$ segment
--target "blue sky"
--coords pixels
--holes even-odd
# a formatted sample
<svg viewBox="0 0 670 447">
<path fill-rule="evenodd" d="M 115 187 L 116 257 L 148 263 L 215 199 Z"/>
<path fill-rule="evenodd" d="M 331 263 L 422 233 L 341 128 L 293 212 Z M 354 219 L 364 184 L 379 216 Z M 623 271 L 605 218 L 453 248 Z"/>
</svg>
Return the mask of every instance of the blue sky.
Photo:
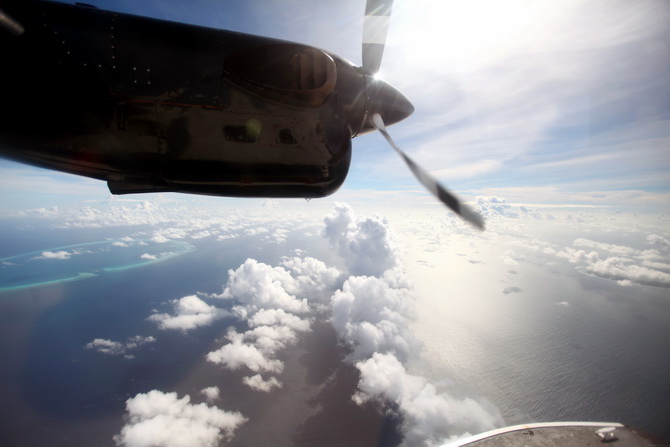
<svg viewBox="0 0 670 447">
<path fill-rule="evenodd" d="M 381 76 L 409 97 L 417 109 L 414 115 L 390 130 L 399 145 L 446 185 L 471 202 L 478 196 L 501 196 L 512 204 L 606 206 L 638 211 L 665 212 L 670 208 L 670 74 L 669 39 L 670 6 L 665 1 L 553 2 L 396 0 Z M 360 64 L 360 41 L 364 0 L 313 2 L 303 0 L 281 1 L 226 1 L 198 0 L 190 3 L 173 0 L 132 1 L 90 0 L 100 8 L 292 40 L 321 47 Z M 393 193 L 424 203 L 433 203 L 379 134 L 373 134 L 355 139 L 352 169 L 339 195 L 364 201 Z M 0 210 L 109 198 L 105 183 L 0 161 Z"/>
</svg>

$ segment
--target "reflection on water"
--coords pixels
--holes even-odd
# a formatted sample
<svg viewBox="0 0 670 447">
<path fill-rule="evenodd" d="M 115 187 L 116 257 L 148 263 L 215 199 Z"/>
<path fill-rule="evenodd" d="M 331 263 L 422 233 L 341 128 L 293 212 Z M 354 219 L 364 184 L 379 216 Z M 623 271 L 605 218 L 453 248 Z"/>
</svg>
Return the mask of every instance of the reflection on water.
<svg viewBox="0 0 670 447">
<path fill-rule="evenodd" d="M 186 242 L 178 241 L 157 242 L 148 240 L 106 240 L 45 249 L 0 259 L 0 292 L 11 291 L 89 278 L 100 275 L 139 267 L 167 260 L 192 251 L 196 248 Z"/>
</svg>

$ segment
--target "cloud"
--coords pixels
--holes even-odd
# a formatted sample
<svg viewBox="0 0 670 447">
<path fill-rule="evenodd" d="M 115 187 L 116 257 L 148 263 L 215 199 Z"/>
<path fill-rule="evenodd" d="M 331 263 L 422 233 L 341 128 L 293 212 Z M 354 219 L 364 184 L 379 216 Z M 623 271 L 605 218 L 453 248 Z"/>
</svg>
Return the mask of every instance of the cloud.
<svg viewBox="0 0 670 447">
<path fill-rule="evenodd" d="M 662 236 L 655 234 L 651 234 L 647 236 L 647 240 L 650 244 L 655 245 L 657 245 L 665 249 L 666 249 L 670 248 L 670 240 Z"/>
<path fill-rule="evenodd" d="M 400 248 L 392 234 L 387 220 L 379 217 L 357 217 L 347 204 L 337 204 L 333 212 L 324 218 L 321 234 L 336 250 L 349 276 L 302 251 L 281 259 L 278 266 L 274 266 L 249 258 L 237 268 L 228 271 L 228 277 L 221 293 L 209 298 L 232 301 L 232 311 L 228 313 L 206 303 L 194 295 L 171 301 L 174 309 L 172 313 L 154 314 L 148 318 L 162 327 L 185 330 L 201 324 L 209 324 L 222 315 L 235 315 L 247 328 L 229 328 L 223 344 L 205 355 L 206 360 L 227 369 L 250 371 L 242 379 L 242 383 L 256 391 L 269 393 L 283 386 L 280 375 L 284 372 L 284 363 L 278 356 L 281 351 L 297 343 L 302 335 L 310 331 L 313 321 L 331 321 L 340 341 L 351 349 L 345 360 L 360 371 L 359 390 L 351 397 L 359 404 L 373 400 L 382 411 L 392 408 L 399 412 L 405 422 L 408 444 L 439 440 L 468 429 L 491 428 L 500 418 L 496 411 L 479 402 L 469 399 L 457 399 L 431 385 L 425 377 L 409 374 L 402 363 L 419 356 L 421 345 L 409 329 L 415 314 L 413 288 L 400 264 Z M 215 389 L 201 392 L 211 403 L 217 394 Z M 510 250 L 509 257 L 520 257 Z M 385 375 L 378 372 L 379 367 L 385 370 Z"/>
<path fill-rule="evenodd" d="M 303 257 L 296 256 L 283 258 L 281 262 L 281 266 L 289 271 L 294 281 L 292 284 L 287 284 L 287 287 L 298 295 L 308 297 L 310 304 L 329 303 L 330 297 L 335 290 L 340 287 L 343 281 L 343 275 L 338 269 L 328 266 L 323 262 L 311 257 Z"/>
<path fill-rule="evenodd" d="M 395 268 L 384 273 L 383 277 L 349 277 L 342 289 L 334 294 L 332 302 L 333 311 L 332 322 L 340 338 L 353 349 L 348 358 L 360 372 L 358 390 L 352 398 L 358 405 L 373 400 L 389 412 L 399 412 L 402 417 L 405 438 L 403 445 L 437 444 L 454 435 L 461 434 L 470 429 L 481 431 L 493 428 L 503 422 L 502 418 L 492 406 L 469 399 L 456 399 L 445 393 L 441 393 L 422 376 L 409 374 L 401 363 L 412 355 L 416 356 L 421 347 L 409 330 L 409 322 L 414 314 L 412 291 L 401 269 Z"/>
<path fill-rule="evenodd" d="M 478 402 L 470 398 L 457 399 L 445 393 L 441 393 L 422 376 L 409 374 L 399 360 L 391 354 L 374 353 L 369 359 L 355 363 L 361 376 L 354 399 L 359 405 L 373 399 L 395 404 L 404 417 L 405 438 L 403 444 L 408 446 L 419 445 L 437 445 L 456 435 L 461 435 L 472 429 L 480 432 L 492 429 L 504 423 L 501 415 L 490 404 Z"/>
<path fill-rule="evenodd" d="M 123 343 L 105 339 L 100 339 L 98 338 L 89 343 L 84 347 L 87 349 L 94 349 L 101 353 L 112 355 L 118 355 L 126 353 L 125 346 Z"/>
<path fill-rule="evenodd" d="M 150 447 L 154 446 L 173 447 L 214 447 L 233 438 L 235 429 L 248 420 L 238 412 L 229 412 L 203 404 L 191 404 L 188 394 L 179 400 L 177 393 L 165 393 L 157 390 L 153 390 L 146 393 L 140 393 L 126 401 L 126 424 L 119 433 L 113 437 L 117 446 L 132 447 Z"/>
<path fill-rule="evenodd" d="M 220 389 L 216 386 L 210 386 L 212 387 L 207 387 L 201 390 L 201 394 L 203 394 L 208 402 L 210 403 L 220 398 Z"/>
<path fill-rule="evenodd" d="M 40 256 L 33 258 L 36 259 L 50 259 L 65 260 L 69 259 L 72 255 L 73 254 L 67 251 L 59 251 L 55 252 L 49 251 L 43 251 Z"/>
<path fill-rule="evenodd" d="M 522 289 L 518 287 L 513 286 L 511 287 L 507 287 L 503 290 L 503 294 L 519 293 L 522 292 Z"/>
<path fill-rule="evenodd" d="M 300 299 L 288 292 L 287 288 L 293 291 L 295 280 L 288 271 L 280 267 L 273 267 L 259 262 L 254 259 L 248 259 L 236 270 L 229 270 L 227 283 L 222 294 L 217 297 L 225 299 L 234 299 L 254 310 L 266 308 L 280 308 L 293 313 L 308 313 L 309 307 L 306 299 Z"/>
<path fill-rule="evenodd" d="M 350 277 L 345 283 L 342 289 L 337 291 L 332 297 L 332 323 L 341 339 L 345 340 L 353 349 L 350 358 L 354 361 L 370 357 L 374 352 L 390 352 L 404 361 L 408 359 L 410 353 L 418 348 L 418 343 L 408 329 L 408 323 L 415 314 L 412 291 L 403 273 L 399 268 L 385 272 L 383 277 Z"/>
<path fill-rule="evenodd" d="M 446 4 L 437 0 L 418 0 L 412 6 L 398 7 L 403 20 L 394 23 L 387 48 L 395 54 L 386 56 L 384 74 L 414 102 L 417 110 L 413 126 L 398 126 L 399 139 L 411 141 L 419 163 L 447 176 L 444 180 L 470 174 L 475 184 L 515 185 L 523 188 L 550 184 L 557 185 L 559 204 L 572 199 L 576 195 L 588 194 L 599 203 L 620 206 L 618 187 L 624 182 L 635 181 L 641 197 L 655 195 L 659 182 L 666 186 L 668 161 L 658 154 L 668 146 L 667 116 L 660 99 L 668 88 L 667 70 L 658 62 L 665 59 L 665 27 L 669 14 L 662 1 L 645 1 L 632 13 L 625 2 L 564 2 L 537 4 L 525 2 L 487 2 L 486 10 L 501 8 L 490 16 L 498 20 L 481 20 L 481 2 Z M 382 159 L 370 164 L 388 177 L 393 177 L 398 171 L 386 169 Z M 595 177 L 602 185 L 599 190 L 585 188 Z M 611 70 L 620 60 L 636 61 L 629 66 Z M 663 131 L 646 130 L 651 124 L 666 127 Z M 545 196 L 536 194 L 532 203 L 542 203 Z M 452 151 L 436 151 L 435 147 L 451 147 Z M 627 200 L 627 204 L 639 206 L 641 201 Z M 427 11 L 442 11 L 433 17 Z M 445 100 L 453 107 L 441 107 Z"/>
<path fill-rule="evenodd" d="M 280 373 L 284 366 L 282 361 L 274 358 L 277 352 L 298 341 L 297 332 L 305 332 L 310 330 L 310 323 L 280 309 L 264 309 L 252 315 L 246 320 L 251 329 L 241 334 L 230 328 L 226 338 L 231 342 L 216 350 L 208 353 L 206 359 L 213 363 L 220 364 L 229 369 L 235 370 L 241 367 L 245 367 L 255 372 L 267 372 Z M 244 383 L 258 390 L 267 391 L 281 385 L 276 379 L 265 382 L 260 382 L 260 377 L 252 379 L 245 379 Z M 237 313 L 244 319 L 249 315 L 247 309 L 236 309 Z"/>
<path fill-rule="evenodd" d="M 158 258 L 154 255 L 152 255 L 148 253 L 145 253 L 140 256 L 141 259 L 150 260 L 155 260 Z"/>
<path fill-rule="evenodd" d="M 230 328 L 227 337 L 230 342 L 207 354 L 207 360 L 230 369 L 245 368 L 257 374 L 245 377 L 242 382 L 256 391 L 269 392 L 283 385 L 276 376 L 265 378 L 265 374 L 280 374 L 285 364 L 275 357 L 279 351 L 297 342 L 299 333 L 309 331 L 310 319 L 321 318 L 330 320 L 340 340 L 351 349 L 346 360 L 358 368 L 361 374 L 358 392 L 352 398 L 359 404 L 372 399 L 384 408 L 397 407 L 405 421 L 408 444 L 440 440 L 466 429 L 491 428 L 502 421 L 499 414 L 485 404 L 469 399 L 456 399 L 440 392 L 423 377 L 408 374 L 401 363 L 419 354 L 420 344 L 408 328 L 415 314 L 413 289 L 400 264 L 399 247 L 391 235 L 387 220 L 380 218 L 357 218 L 347 204 L 337 204 L 333 213 L 325 217 L 321 234 L 338 252 L 351 276 L 345 279 L 340 272 L 313 258 L 292 257 L 283 259 L 277 268 L 248 258 L 237 270 L 230 270 L 223 293 L 217 297 L 237 301 L 232 311 L 250 328 L 242 334 Z M 375 382 L 381 376 L 373 366 L 389 368 L 386 382 Z M 324 303 L 329 303 L 329 313 L 323 313 Z M 400 399 L 397 394 L 398 388 L 406 390 Z M 364 249 L 369 256 L 360 256 Z"/>
<path fill-rule="evenodd" d="M 275 377 L 271 377 L 267 380 L 264 380 L 260 374 L 256 374 L 256 375 L 248 377 L 243 377 L 243 383 L 256 391 L 269 392 L 276 388 L 281 388 L 282 384 Z"/>
<path fill-rule="evenodd" d="M 277 353 L 298 341 L 298 333 L 310 331 L 310 320 L 299 317 L 324 307 L 327 299 L 341 282 L 341 273 L 336 269 L 327 266 L 322 262 L 312 258 L 283 258 L 281 266 L 273 267 L 249 258 L 237 270 L 229 270 L 227 282 L 222 293 L 217 298 L 234 300 L 240 303 L 233 307 L 234 314 L 248 325 L 249 329 L 243 333 L 230 329 L 226 338 L 231 342 L 207 354 L 207 360 L 233 370 L 245 367 L 254 372 L 280 373 L 283 369 L 283 363 L 275 358 Z M 265 380 L 258 374 L 243 379 L 243 383 L 258 391 L 268 392 L 283 385 L 275 377 Z M 308 299 L 314 302 L 309 306 Z"/>
<path fill-rule="evenodd" d="M 273 354 L 289 345 L 294 344 L 297 340 L 297 336 L 296 331 L 289 327 L 281 325 L 269 326 L 257 326 L 243 334 L 245 340 L 253 340 L 255 346 L 259 347 L 264 353 Z M 310 330 L 308 324 L 306 330 Z"/>
<path fill-rule="evenodd" d="M 479 196 L 476 199 L 476 208 L 486 220 L 500 216 L 508 218 L 518 218 L 520 214 L 515 211 L 511 205 L 507 204 L 504 198 L 493 196 L 489 197 Z"/>
<path fill-rule="evenodd" d="M 346 260 L 350 273 L 356 275 L 368 275 L 372 276 L 379 275 L 398 264 L 398 246 L 396 241 L 391 237 L 387 221 L 383 218 L 373 217 L 366 217 L 358 219 L 348 204 L 336 203 L 334 212 L 324 218 L 324 226 L 322 233 L 338 251 L 339 255 Z"/>
<path fill-rule="evenodd" d="M 592 262 L 596 262 L 598 259 L 598 253 L 594 251 L 587 252 L 583 250 L 578 250 L 571 247 L 567 247 L 557 252 L 555 256 L 561 257 L 567 259 L 570 263 Z"/>
<path fill-rule="evenodd" d="M 644 266 L 660 270 L 670 271 L 670 264 L 668 263 L 657 262 L 649 261 L 643 261 L 642 264 Z"/>
<path fill-rule="evenodd" d="M 308 331 L 310 328 L 309 321 L 300 319 L 298 316 L 291 314 L 281 309 L 262 309 L 248 319 L 247 323 L 251 328 L 276 326 L 288 328 L 297 331 Z"/>
<path fill-rule="evenodd" d="M 107 355 L 123 355 L 127 358 L 133 358 L 133 354 L 128 354 L 128 352 L 142 345 L 155 342 L 157 340 L 152 336 L 145 337 L 137 335 L 136 336 L 130 337 L 124 342 L 119 342 L 106 339 L 97 338 L 85 345 L 85 349 L 92 349 Z"/>
<path fill-rule="evenodd" d="M 519 260 L 523 260 L 523 257 L 511 249 L 507 250 L 506 250 L 504 254 L 499 256 L 499 257 L 505 264 L 515 266 L 519 265 Z"/>
<path fill-rule="evenodd" d="M 664 261 L 668 258 L 656 249 L 638 249 L 623 245 L 606 243 L 584 238 L 574 239 L 573 245 L 586 248 L 593 251 L 587 251 L 570 247 L 566 247 L 554 254 L 558 257 L 563 258 L 574 264 L 582 264 L 577 268 L 583 272 L 602 278 L 616 281 L 623 286 L 629 286 L 633 284 L 649 285 L 659 287 L 670 287 L 670 263 L 657 261 Z M 647 242 L 658 246 L 663 250 L 664 245 L 663 238 L 655 234 L 651 234 L 646 237 Z"/>
<path fill-rule="evenodd" d="M 152 321 L 157 323 L 160 329 L 177 329 L 183 331 L 187 331 L 197 327 L 210 325 L 215 321 L 231 315 L 228 311 L 209 305 L 195 295 L 190 295 L 179 299 L 170 301 L 173 307 L 173 314 L 162 313 L 149 316 L 147 320 Z"/>
<path fill-rule="evenodd" d="M 283 370 L 283 363 L 279 360 L 270 358 L 259 348 L 251 344 L 244 342 L 244 335 L 231 330 L 228 334 L 227 337 L 231 342 L 214 351 L 209 352 L 206 356 L 207 360 L 213 363 L 220 364 L 230 369 L 234 370 L 245 367 L 255 372 L 269 372 L 278 373 Z"/>
<path fill-rule="evenodd" d="M 574 241 L 573 245 L 578 246 L 587 247 L 604 251 L 608 251 L 614 254 L 624 256 L 630 256 L 638 251 L 630 247 L 612 244 L 604 243 L 582 238 L 580 238 Z"/>
<path fill-rule="evenodd" d="M 334 213 L 324 219 L 325 229 L 321 232 L 348 262 L 357 259 L 359 247 L 365 246 L 383 261 L 373 267 L 370 263 L 355 262 L 351 272 L 368 273 L 364 276 L 350 276 L 333 295 L 331 300 L 332 312 L 331 320 L 338 336 L 351 350 L 346 359 L 354 364 L 360 373 L 357 393 L 351 398 L 359 405 L 371 400 L 387 411 L 399 413 L 402 417 L 405 438 L 402 445 L 436 444 L 469 429 L 487 430 L 503 423 L 502 416 L 490 405 L 470 399 L 457 399 L 438 391 L 424 376 L 408 374 L 402 362 L 418 355 L 421 345 L 408 328 L 415 315 L 413 289 L 400 265 L 399 252 L 383 219 L 356 219 L 348 205 L 337 204 Z"/>
<path fill-rule="evenodd" d="M 628 258 L 618 257 L 611 257 L 606 259 L 597 261 L 586 266 L 584 270 L 588 273 L 607 279 L 611 279 L 619 281 L 631 281 L 639 284 L 656 286 L 661 287 L 670 287 L 670 274 L 656 270 L 643 266 L 632 264 L 632 260 Z M 620 285 L 631 285 L 627 282 L 624 282 Z"/>
</svg>

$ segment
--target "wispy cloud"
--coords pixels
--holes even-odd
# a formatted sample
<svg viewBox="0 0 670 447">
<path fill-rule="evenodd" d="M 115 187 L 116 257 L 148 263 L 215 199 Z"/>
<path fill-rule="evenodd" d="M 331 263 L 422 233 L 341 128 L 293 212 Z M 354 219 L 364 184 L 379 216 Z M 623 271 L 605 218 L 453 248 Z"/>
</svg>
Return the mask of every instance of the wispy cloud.
<svg viewBox="0 0 670 447">
<path fill-rule="evenodd" d="M 412 99 L 417 109 L 416 115 L 393 129 L 399 143 L 448 185 L 476 185 L 480 188 L 551 185 L 560 191 L 564 204 L 575 191 L 587 195 L 594 190 L 638 189 L 647 193 L 669 189 L 667 180 L 670 163 L 664 155 L 670 138 L 666 107 L 660 99 L 668 88 L 668 70 L 657 61 L 665 59 L 665 25 L 670 15 L 662 1 L 645 1 L 632 8 L 625 2 L 554 2 L 539 4 L 524 1 L 504 3 L 504 8 L 492 2 L 447 3 L 425 0 L 411 7 L 398 5 L 386 51 L 385 72 L 388 78 Z M 389 164 L 382 160 L 395 156 L 389 153 L 369 168 L 388 177 L 412 179 L 399 163 Z M 604 179 L 600 189 L 582 182 L 593 179 Z M 491 21 L 482 16 L 482 10 L 497 20 Z M 607 203 L 617 203 L 614 196 Z M 517 197 L 507 194 L 515 202 Z"/>
<path fill-rule="evenodd" d="M 91 349 L 107 355 L 122 355 L 126 358 L 131 359 L 135 356 L 129 352 L 145 344 L 154 342 L 157 340 L 152 336 L 146 336 L 135 335 L 137 336 L 130 337 L 124 342 L 113 341 L 113 340 L 97 338 L 85 345 L 85 349 Z"/>
</svg>

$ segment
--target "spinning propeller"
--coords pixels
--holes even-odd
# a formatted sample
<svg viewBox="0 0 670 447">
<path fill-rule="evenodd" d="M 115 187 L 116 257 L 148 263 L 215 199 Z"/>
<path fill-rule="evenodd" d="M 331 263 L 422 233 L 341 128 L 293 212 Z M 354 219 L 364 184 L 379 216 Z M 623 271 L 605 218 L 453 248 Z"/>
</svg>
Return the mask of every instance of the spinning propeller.
<svg viewBox="0 0 670 447">
<path fill-rule="evenodd" d="M 367 0 L 363 31 L 362 60 L 362 67 L 366 74 L 366 89 L 368 97 L 368 102 L 366 108 L 366 119 L 369 125 L 378 130 L 401 157 L 422 185 L 450 209 L 463 219 L 480 229 L 484 229 L 483 219 L 478 213 L 462 202 L 453 194 L 443 187 L 439 183 L 397 146 L 387 131 L 383 116 L 396 113 L 406 116 L 414 109 L 411 105 L 399 92 L 392 92 L 393 88 L 382 82 L 375 80 L 373 75 L 378 72 L 380 67 L 388 30 L 393 0 Z M 398 120 L 387 116 L 388 122 L 394 122 Z"/>
</svg>

